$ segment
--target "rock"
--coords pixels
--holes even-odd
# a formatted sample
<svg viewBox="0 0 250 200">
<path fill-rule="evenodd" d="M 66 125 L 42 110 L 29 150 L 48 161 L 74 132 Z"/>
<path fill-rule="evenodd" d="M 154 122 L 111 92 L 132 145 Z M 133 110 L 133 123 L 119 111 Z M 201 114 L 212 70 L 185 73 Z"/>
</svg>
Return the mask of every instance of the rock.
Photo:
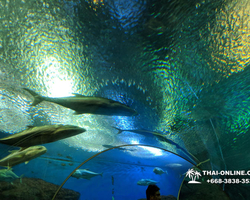
<svg viewBox="0 0 250 200">
<path fill-rule="evenodd" d="M 41 179 L 33 178 L 22 178 L 22 182 L 21 184 L 19 179 L 16 180 L 11 184 L 7 182 L 0 182 L 0 199 L 9 200 L 41 200 L 51 200 L 59 187 L 60 186 L 45 181 Z M 68 189 L 62 188 L 57 195 L 55 199 L 58 200 L 78 200 L 80 196 L 80 193 Z"/>
</svg>

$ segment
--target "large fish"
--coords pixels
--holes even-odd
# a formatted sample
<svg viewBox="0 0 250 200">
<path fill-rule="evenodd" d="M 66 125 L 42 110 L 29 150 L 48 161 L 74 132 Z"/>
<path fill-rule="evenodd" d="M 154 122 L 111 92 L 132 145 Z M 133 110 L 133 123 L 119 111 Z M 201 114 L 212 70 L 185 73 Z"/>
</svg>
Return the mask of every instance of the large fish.
<svg viewBox="0 0 250 200">
<path fill-rule="evenodd" d="M 47 152 L 47 151 L 46 147 L 42 146 L 32 146 L 27 148 L 14 151 L 12 151 L 12 153 L 4 158 L 0 160 L 0 166 L 8 167 L 9 168 L 24 162 L 27 164 L 28 162 L 29 161 Z"/>
<path fill-rule="evenodd" d="M 53 142 L 73 136 L 82 133 L 86 131 L 86 129 L 77 126 L 69 125 L 63 125 L 59 124 L 61 125 L 48 125 L 33 127 L 29 127 L 25 130 L 21 132 L 0 139 L 0 143 L 19 147 L 26 147 L 38 145 Z"/>
<path fill-rule="evenodd" d="M 172 145 L 177 146 L 175 147 L 183 151 L 187 156 L 191 156 L 192 159 L 194 159 L 194 161 L 198 163 L 200 162 L 196 157 L 186 150 L 176 143 L 170 139 L 167 138 L 163 135 L 157 132 L 146 130 L 134 129 L 130 129 L 124 130 L 111 126 L 114 128 L 119 131 L 118 132 L 117 134 L 119 134 L 126 131 L 131 132 L 138 134 L 140 134 L 147 137 L 151 137 L 154 136 L 159 140 L 163 142 L 165 142 Z"/>
<path fill-rule="evenodd" d="M 137 115 L 137 112 L 131 108 L 119 102 L 105 98 L 99 97 L 94 97 L 86 96 L 78 94 L 73 94 L 76 96 L 69 97 L 65 97 L 55 98 L 45 97 L 38 94 L 32 90 L 27 88 L 22 88 L 27 91 L 34 97 L 34 102 L 30 105 L 34 106 L 38 104 L 43 101 L 47 101 L 52 102 L 71 109 L 75 111 L 74 115 L 75 114 L 82 114 L 86 113 L 91 114 L 107 115 L 114 116 L 112 115 L 121 116 L 132 116 Z"/>
<path fill-rule="evenodd" d="M 138 181 L 137 184 L 137 185 L 144 186 L 153 185 L 157 184 L 157 181 L 155 181 L 151 179 L 142 179 Z"/>
<path fill-rule="evenodd" d="M 13 169 L 1 169 L 0 172 L 0 181 L 8 182 L 12 182 L 11 183 L 15 180 L 19 178 L 20 178 L 22 177 L 18 177 L 12 170 Z M 20 181 L 21 183 L 21 180 Z"/>
<path fill-rule="evenodd" d="M 78 178 L 76 179 L 82 178 L 90 180 L 91 178 L 100 175 L 98 176 L 102 176 L 102 173 L 97 173 L 90 171 L 87 169 L 77 169 L 72 175 L 72 177 Z"/>
</svg>

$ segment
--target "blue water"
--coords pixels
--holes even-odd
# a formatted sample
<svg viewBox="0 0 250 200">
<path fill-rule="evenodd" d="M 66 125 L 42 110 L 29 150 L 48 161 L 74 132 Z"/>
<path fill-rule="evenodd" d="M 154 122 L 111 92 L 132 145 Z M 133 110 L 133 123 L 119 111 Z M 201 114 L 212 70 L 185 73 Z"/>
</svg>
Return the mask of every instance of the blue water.
<svg viewBox="0 0 250 200">
<path fill-rule="evenodd" d="M 133 156 L 127 152 L 113 149 L 97 156 L 82 166 L 80 169 L 88 169 L 97 173 L 103 173 L 102 177 L 98 176 L 94 177 L 89 180 L 85 179 L 77 179 L 71 176 L 62 188 L 71 189 L 80 193 L 81 195 L 80 199 L 100 199 L 100 197 L 105 200 L 112 199 L 134 199 L 145 198 L 145 193 L 147 186 L 141 186 L 136 183 L 141 179 L 151 179 L 157 181 L 162 195 L 169 195 L 178 196 L 179 188 L 184 176 L 180 176 L 193 166 L 183 159 L 168 152 L 162 152 L 162 155 L 158 156 L 142 157 L 142 158 Z M 54 184 L 61 185 L 66 178 L 73 170 L 94 153 L 87 153 L 80 150 L 77 151 L 59 142 L 57 143 L 49 144 L 45 145 L 49 152 L 36 159 L 32 160 L 27 164 L 21 164 L 13 167 L 13 171 L 19 176 L 23 174 L 26 177 L 35 178 L 39 178 Z M 168 173 L 160 175 L 153 173 L 154 167 L 159 167 Z M 134 147 L 134 151 L 140 151 L 141 155 L 145 154 L 146 150 L 143 150 L 139 147 Z M 73 156 L 72 160 L 65 157 L 67 156 Z M 69 160 L 69 162 L 58 160 L 59 159 Z M 171 166 L 172 163 L 179 164 L 175 166 Z"/>
</svg>

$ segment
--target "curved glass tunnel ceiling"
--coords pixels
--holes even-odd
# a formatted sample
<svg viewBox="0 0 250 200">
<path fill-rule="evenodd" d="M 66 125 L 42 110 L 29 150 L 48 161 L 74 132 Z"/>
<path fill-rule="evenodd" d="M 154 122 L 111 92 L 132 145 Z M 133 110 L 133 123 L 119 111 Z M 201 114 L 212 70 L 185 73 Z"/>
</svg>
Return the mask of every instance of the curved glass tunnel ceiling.
<svg viewBox="0 0 250 200">
<path fill-rule="evenodd" d="M 87 129 L 84 133 L 44 145 L 47 149 L 46 153 L 30 161 L 27 165 L 23 163 L 13 166 L 13 172 L 19 176 L 40 178 L 60 186 L 63 177 L 59 177 L 60 171 L 64 176 L 85 159 L 112 146 L 131 144 L 139 144 L 150 145 L 168 150 L 205 170 L 248 170 L 249 162 L 247 158 L 249 151 L 249 69 L 249 28 L 250 4 L 248 0 L 234 1 L 229 0 L 167 1 L 136 0 L 124 1 L 120 0 L 56 1 L 52 0 L 40 1 L 9 0 L 0 2 L 0 120 L 1 138 L 21 132 L 29 126 L 40 126 L 61 124 L 78 126 Z M 107 165 L 104 171 L 111 174 L 113 169 L 121 174 L 115 181 L 129 185 L 128 180 L 141 177 L 143 173 L 137 170 L 136 161 L 140 160 L 142 166 L 154 166 L 149 160 L 154 159 L 155 167 L 164 165 L 166 161 L 174 164 L 182 161 L 175 162 L 174 155 L 166 157 L 167 153 L 155 148 L 137 147 L 126 147 L 126 150 L 110 150 L 105 156 L 103 167 Z M 74 93 L 86 96 L 107 98 L 121 103 L 137 111 L 139 115 L 129 116 L 113 116 L 90 114 L 75 115 L 73 110 L 47 100 L 32 107 L 34 97 L 22 88 L 28 88 L 45 97 L 55 98 L 72 97 Z M 178 170 L 173 168 L 171 176 L 159 176 L 162 195 L 176 195 L 179 185 Z M 220 185 L 231 199 L 248 198 L 247 185 L 225 185 Z M 8 151 L 18 148 L 1 144 L 1 159 L 10 154 Z M 70 188 L 77 184 L 77 180 L 71 178 L 64 187 Z M 99 173 L 99 165 L 96 160 L 89 166 Z M 163 186 L 161 181 L 172 182 L 176 187 L 170 188 Z M 75 161 L 72 166 L 63 162 L 70 157 Z M 140 191 L 135 195 L 143 199 L 145 187 Z M 92 184 L 91 189 L 102 189 L 101 185 Z M 128 172 L 125 179 L 121 172 Z M 150 177 L 156 174 L 149 170 Z M 48 176 L 55 171 L 56 176 Z M 106 189 L 112 193 L 112 187 Z M 104 181 L 107 176 L 103 172 Z M 39 170 L 44 166 L 44 171 Z M 117 199 L 126 198 L 121 196 Z"/>
</svg>

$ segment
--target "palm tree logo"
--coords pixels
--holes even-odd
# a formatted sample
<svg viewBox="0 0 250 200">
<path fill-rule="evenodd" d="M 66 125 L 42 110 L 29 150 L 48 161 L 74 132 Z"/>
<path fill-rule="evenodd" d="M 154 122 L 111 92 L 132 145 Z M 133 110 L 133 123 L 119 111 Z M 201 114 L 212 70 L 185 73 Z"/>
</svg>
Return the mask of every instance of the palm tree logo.
<svg viewBox="0 0 250 200">
<path fill-rule="evenodd" d="M 201 182 L 196 181 L 197 178 L 198 180 L 201 175 L 201 173 L 197 171 L 193 171 L 195 170 L 191 168 L 192 169 L 190 169 L 186 172 L 186 176 L 184 177 L 187 177 L 188 175 L 189 179 L 193 179 L 187 183 L 194 184 L 201 184 Z"/>
</svg>

